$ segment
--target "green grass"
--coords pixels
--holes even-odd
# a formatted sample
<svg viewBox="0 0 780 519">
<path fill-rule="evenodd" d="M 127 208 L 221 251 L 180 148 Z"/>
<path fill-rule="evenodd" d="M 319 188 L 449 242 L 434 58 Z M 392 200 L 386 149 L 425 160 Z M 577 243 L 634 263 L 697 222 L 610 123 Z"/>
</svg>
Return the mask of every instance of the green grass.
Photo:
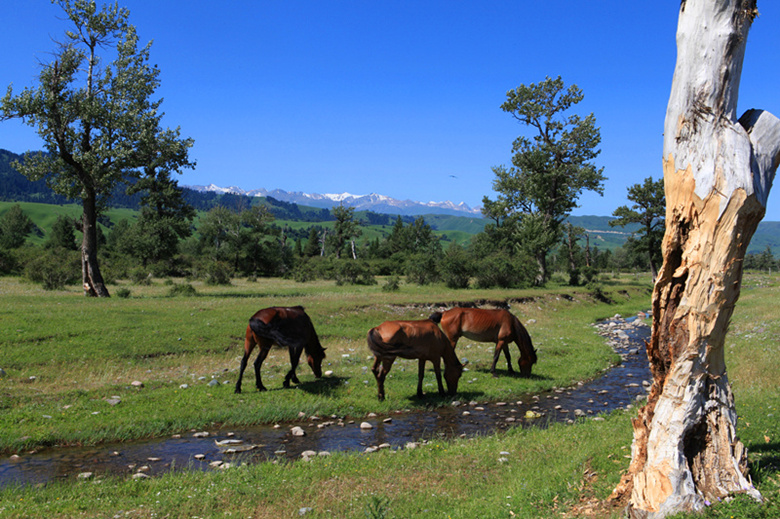
<svg viewBox="0 0 780 519">
<path fill-rule="evenodd" d="M 340 287 L 324 282 L 304 285 L 281 280 L 264 280 L 218 289 L 197 284 L 198 298 L 164 297 L 170 286 L 132 287 L 134 297 L 104 301 L 84 299 L 76 290 L 46 293 L 15 279 L 0 279 L 0 325 L 12 335 L 0 337 L 0 365 L 9 375 L 0 381 L 0 442 L 6 453 L 24 451 L 41 444 L 76 442 L 93 443 L 116 437 L 167 434 L 207 423 L 243 423 L 279 420 L 305 413 L 361 415 L 447 402 L 432 397 L 421 403 L 414 400 L 416 368 L 397 361 L 386 384 L 388 400 L 378 403 L 374 379 L 360 368 L 368 365 L 365 331 L 385 319 L 427 317 L 430 303 L 491 299 L 529 298 L 511 307 L 527 325 L 540 354 L 534 378 L 489 377 L 490 347 L 461 340 L 457 353 L 471 362 L 459 389 L 479 400 L 497 400 L 591 377 L 616 359 L 589 324 L 599 318 L 646 309 L 650 299 L 647 279 L 609 280 L 605 290 L 617 301 L 610 305 L 593 302 L 585 292 L 557 286 L 544 290 L 492 291 L 450 291 L 441 286 L 423 287 L 403 285 L 399 293 L 385 294 L 377 287 Z M 560 517 L 575 506 L 605 500 L 627 466 L 632 436 L 629 411 L 617 411 L 602 421 L 584 421 L 572 426 L 555 425 L 546 430 L 518 429 L 486 437 L 432 442 L 417 449 L 368 454 L 337 454 L 303 463 L 258 464 L 214 472 L 180 472 L 138 481 L 104 476 L 95 481 L 63 481 L 40 488 L 6 488 L 0 492 L 0 517 L 296 517 L 300 508 L 312 508 L 305 517 Z M 729 337 L 727 362 L 740 416 L 738 431 L 749 451 L 753 481 L 770 501 L 764 507 L 743 499 L 709 509 L 703 517 L 778 517 L 780 432 L 777 418 L 779 377 L 774 368 L 780 333 L 775 314 L 780 275 L 747 277 Z M 329 365 L 342 382 L 336 386 L 316 383 L 307 365 L 298 369 L 304 389 L 255 393 L 252 373 L 245 377 L 245 394 L 232 394 L 246 319 L 261 306 L 297 303 L 306 306 L 328 350 Z M 276 349 L 263 370 L 266 386 L 279 388 L 287 365 L 287 354 Z M 230 384 L 208 389 L 197 377 L 202 375 L 227 380 Z M 620 511 L 598 506 L 596 517 L 619 517 Z M 121 394 L 123 403 L 111 408 L 100 398 Z M 142 379 L 146 387 L 131 390 L 129 382 Z M 178 389 L 181 382 L 192 385 L 186 393 Z"/>
</svg>

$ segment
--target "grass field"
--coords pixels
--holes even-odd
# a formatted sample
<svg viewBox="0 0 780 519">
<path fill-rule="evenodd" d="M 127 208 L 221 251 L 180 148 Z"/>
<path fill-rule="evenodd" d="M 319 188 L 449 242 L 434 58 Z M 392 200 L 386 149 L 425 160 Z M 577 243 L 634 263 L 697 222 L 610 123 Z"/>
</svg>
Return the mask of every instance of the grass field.
<svg viewBox="0 0 780 519">
<path fill-rule="evenodd" d="M 613 304 L 598 303 L 583 289 L 552 287 L 542 290 L 488 291 L 452 291 L 438 285 L 423 287 L 403 284 L 399 292 L 386 294 L 378 287 L 339 287 L 330 282 L 301 284 L 283 280 L 235 281 L 231 287 L 214 288 L 194 283 L 197 297 L 168 297 L 172 281 L 156 281 L 151 287 L 120 285 L 131 290 L 131 298 L 84 299 L 76 289 L 47 293 L 16 278 L 0 278 L 0 366 L 8 374 L 0 380 L 0 450 L 9 455 L 48 445 L 82 444 L 171 434 L 214 423 L 224 426 L 290 420 L 303 413 L 354 417 L 450 402 L 435 396 L 416 401 L 416 361 L 397 361 L 386 383 L 388 400 L 378 403 L 365 340 L 366 330 L 387 319 L 425 318 L 438 303 L 512 299 L 512 309 L 526 325 L 540 354 L 533 378 L 489 377 L 492 346 L 460 340 L 458 356 L 469 360 L 468 385 L 461 381 L 461 399 L 500 400 L 588 379 L 618 360 L 591 326 L 592 321 L 619 313 L 629 315 L 649 307 L 650 287 L 647 278 L 607 279 L 604 284 Z M 305 463 L 262 464 L 209 473 L 183 472 L 137 481 L 108 477 L 93 481 L 69 481 L 38 488 L 6 488 L 0 492 L 0 517 L 291 517 L 308 508 L 305 517 L 559 517 L 575 507 L 586 515 L 590 501 L 605 499 L 627 466 L 631 440 L 630 411 L 618 411 L 602 422 L 591 421 L 541 430 L 517 429 L 485 438 L 432 442 L 420 449 L 362 454 L 339 454 Z M 709 511 L 708 517 L 777 517 L 780 429 L 776 415 L 780 380 L 774 366 L 780 332 L 775 316 L 779 276 L 749 275 L 732 323 L 727 360 L 740 414 L 739 432 L 749 449 L 754 482 L 772 501 L 764 508 L 741 500 Z M 233 394 L 247 318 L 260 307 L 302 303 L 312 318 L 328 354 L 323 368 L 334 372 L 332 379 L 317 383 L 305 363 L 299 367 L 300 389 L 280 390 L 289 363 L 286 351 L 274 350 L 262 368 L 267 393 L 254 392 L 254 373 L 245 374 L 243 395 Z M 425 391 L 435 393 L 434 375 L 427 373 Z M 122 404 L 109 407 L 103 398 L 120 395 Z M 619 513 L 595 506 L 599 517 Z M 213 388 L 205 384 L 213 378 L 225 383 Z M 139 389 L 130 385 L 135 379 L 145 384 Z M 497 461 L 507 451 L 507 462 Z"/>
</svg>

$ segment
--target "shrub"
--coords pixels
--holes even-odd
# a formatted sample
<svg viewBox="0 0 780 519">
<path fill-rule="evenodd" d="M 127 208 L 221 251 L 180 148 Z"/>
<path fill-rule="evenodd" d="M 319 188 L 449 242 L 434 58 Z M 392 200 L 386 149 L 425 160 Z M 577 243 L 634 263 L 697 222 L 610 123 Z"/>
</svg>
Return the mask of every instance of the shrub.
<svg viewBox="0 0 780 519">
<path fill-rule="evenodd" d="M 116 296 L 120 298 L 128 298 L 131 296 L 131 292 L 128 288 L 124 287 L 117 289 L 115 293 Z"/>
<path fill-rule="evenodd" d="M 205 271 L 205 282 L 209 285 L 230 285 L 231 281 L 231 269 L 225 262 L 215 261 L 208 264 Z"/>
<path fill-rule="evenodd" d="M 335 272 L 335 278 L 337 285 L 349 284 L 360 285 L 373 285 L 377 284 L 369 266 L 366 262 L 354 260 L 343 260 L 338 262 Z"/>
<path fill-rule="evenodd" d="M 152 284 L 152 273 L 147 269 L 143 267 L 136 267 L 131 269 L 129 273 L 129 278 L 133 283 L 137 285 L 148 286 Z"/>
<path fill-rule="evenodd" d="M 430 254 L 421 253 L 410 255 L 407 261 L 406 269 L 407 279 L 412 282 L 416 283 L 420 285 L 424 285 L 440 280 L 439 272 L 434 255 Z"/>
<path fill-rule="evenodd" d="M 61 289 L 68 285 L 74 285 L 80 281 L 81 267 L 80 255 L 78 252 L 70 251 L 60 248 L 46 250 L 31 260 L 25 265 L 25 276 L 33 282 L 40 283 L 45 290 L 54 290 Z"/>
<path fill-rule="evenodd" d="M 505 252 L 497 252 L 480 260 L 476 270 L 476 284 L 478 288 L 518 288 L 531 286 L 536 272 L 535 263 L 522 255 L 514 257 Z"/>
<path fill-rule="evenodd" d="M 189 283 L 184 283 L 182 284 L 173 284 L 168 291 L 168 296 L 172 297 L 179 296 L 189 297 L 196 296 L 197 292 L 195 288 Z"/>
<path fill-rule="evenodd" d="M 392 275 L 388 277 L 385 283 L 382 287 L 383 292 L 394 292 L 400 290 L 400 277 L 397 275 Z"/>
<path fill-rule="evenodd" d="M 445 253 L 441 263 L 441 276 L 448 288 L 457 289 L 463 289 L 468 288 L 473 269 L 471 260 L 467 252 L 459 245 L 453 242 Z"/>
</svg>

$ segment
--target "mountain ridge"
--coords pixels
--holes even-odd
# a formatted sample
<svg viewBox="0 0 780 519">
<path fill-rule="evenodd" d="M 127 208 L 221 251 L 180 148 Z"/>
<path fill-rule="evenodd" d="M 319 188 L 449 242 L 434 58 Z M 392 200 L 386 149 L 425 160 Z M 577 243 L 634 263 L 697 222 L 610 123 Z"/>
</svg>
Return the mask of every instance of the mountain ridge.
<svg viewBox="0 0 780 519">
<path fill-rule="evenodd" d="M 182 187 L 199 192 L 211 192 L 221 194 L 232 194 L 257 197 L 270 197 L 287 202 L 329 209 L 341 204 L 361 211 L 365 210 L 383 213 L 406 215 L 441 214 L 447 214 L 455 216 L 481 216 L 481 208 L 473 208 L 462 202 L 457 204 L 451 201 L 437 202 L 432 201 L 427 203 L 410 200 L 399 200 L 388 196 L 375 193 L 364 195 L 357 195 L 346 192 L 333 194 L 306 193 L 301 191 L 290 192 L 279 189 L 268 190 L 264 188 L 245 190 L 235 186 L 221 187 L 212 183 L 207 186 L 197 185 L 182 185 Z"/>
</svg>

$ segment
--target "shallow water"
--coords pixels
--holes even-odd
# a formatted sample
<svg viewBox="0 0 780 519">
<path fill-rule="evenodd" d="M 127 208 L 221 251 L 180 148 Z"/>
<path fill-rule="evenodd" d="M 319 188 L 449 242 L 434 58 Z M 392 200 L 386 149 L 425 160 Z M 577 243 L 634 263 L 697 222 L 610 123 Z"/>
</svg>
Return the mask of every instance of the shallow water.
<svg viewBox="0 0 780 519">
<path fill-rule="evenodd" d="M 602 377 L 577 386 L 525 397 L 520 401 L 484 403 L 454 401 L 452 405 L 437 409 L 408 412 L 347 422 L 334 417 L 312 417 L 276 428 L 269 425 L 231 428 L 231 439 L 241 439 L 244 446 L 257 445 L 251 450 L 230 455 L 214 443 L 228 438 L 227 430 L 198 432 L 209 433 L 207 437 L 195 437 L 193 432 L 178 437 L 100 445 L 92 448 L 52 448 L 29 454 L 0 459 L 0 488 L 11 484 L 36 485 L 60 479 L 75 478 L 81 473 L 104 474 L 157 474 L 173 470 L 211 470 L 214 464 L 230 464 L 271 460 L 280 457 L 296 459 L 306 452 L 362 451 L 380 448 L 404 448 L 408 443 L 437 438 L 467 437 L 488 434 L 513 427 L 545 426 L 553 422 L 572 422 L 578 419 L 598 419 L 598 415 L 631 405 L 646 394 L 646 387 L 651 379 L 644 344 L 649 335 L 649 327 L 623 320 L 601 323 L 600 329 L 623 359 L 621 364 L 607 371 Z M 305 432 L 305 436 L 293 436 L 291 429 L 299 425 Z M 372 429 L 361 429 L 362 421 L 372 424 Z M 529 412 L 541 415 L 537 418 L 527 417 Z"/>
</svg>

